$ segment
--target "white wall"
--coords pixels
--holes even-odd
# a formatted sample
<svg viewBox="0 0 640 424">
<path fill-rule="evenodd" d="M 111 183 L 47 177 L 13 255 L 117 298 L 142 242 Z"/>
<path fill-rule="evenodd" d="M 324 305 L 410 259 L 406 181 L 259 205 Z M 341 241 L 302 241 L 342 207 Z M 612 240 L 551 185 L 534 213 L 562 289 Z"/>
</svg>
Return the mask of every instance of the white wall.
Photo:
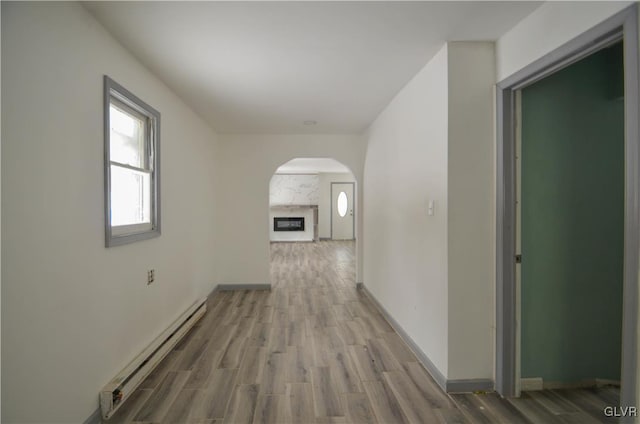
<svg viewBox="0 0 640 424">
<path fill-rule="evenodd" d="M 608 1 L 560 2 L 546 2 L 499 39 L 496 44 L 497 82 L 504 79 L 584 32 L 633 3 L 629 2 Z"/>
<path fill-rule="evenodd" d="M 352 135 L 277 135 L 246 134 L 248 135 L 220 135 L 221 149 L 220 176 L 225 183 L 220 197 L 215 200 L 225 208 L 221 212 L 221 225 L 218 242 L 222 248 L 219 250 L 220 282 L 225 284 L 242 283 L 264 283 L 269 281 L 269 183 L 272 176 L 279 166 L 296 157 L 324 157 L 333 158 L 347 166 L 354 174 L 357 180 L 361 180 L 366 142 L 363 137 Z M 357 279 L 361 282 L 361 240 L 357 240 L 358 260 Z M 226 224 L 233 220 L 241 220 L 246 223 L 245 227 L 240 231 Z M 359 198 L 358 205 L 362 204 Z"/>
<path fill-rule="evenodd" d="M 447 218 L 447 143 L 448 136 L 447 49 L 445 45 L 424 68 L 409 82 L 383 111 L 370 128 L 364 175 L 364 248 L 364 284 L 406 331 L 445 377 L 448 367 Z M 435 216 L 427 216 L 427 203 L 430 198 L 436 202 Z"/>
<path fill-rule="evenodd" d="M 320 179 L 319 175 L 299 174 L 292 175 L 288 174 L 274 174 L 270 180 L 269 193 L 269 203 L 271 206 L 280 205 L 318 205 L 320 197 Z"/>
<path fill-rule="evenodd" d="M 493 86 L 495 82 L 495 59 L 493 42 L 453 42 L 444 47 L 391 102 L 370 128 L 364 180 L 364 228 L 366 237 L 364 251 L 364 283 L 447 379 L 493 379 L 493 329 L 494 231 Z M 435 201 L 435 215 L 426 214 L 429 200 Z"/>
<path fill-rule="evenodd" d="M 2 263 L 2 368 L 3 422 L 82 422 L 98 408 L 98 391 L 163 329 L 198 298 L 210 292 L 216 279 L 214 226 L 215 134 L 188 108 L 119 44 L 77 3 L 2 3 Z M 156 239 L 106 249 L 104 243 L 103 180 L 103 74 L 111 76 L 162 113 L 162 235 Z M 146 286 L 146 271 L 155 267 L 156 282 Z"/>
<path fill-rule="evenodd" d="M 334 182 L 357 182 L 353 174 L 349 173 L 319 173 L 320 183 L 320 192 L 318 208 L 319 220 L 318 224 L 319 230 L 319 237 L 330 239 L 331 237 L 331 214 L 332 210 L 331 193 L 331 183 Z M 355 208 L 356 219 L 361 220 L 362 212 Z M 358 199 L 358 188 L 357 183 L 355 185 L 355 198 Z M 358 234 L 356 232 L 356 239 L 358 238 Z"/>
<path fill-rule="evenodd" d="M 494 143 L 493 87 L 495 83 L 495 65 L 494 42 L 453 42 L 448 44 L 448 106 L 449 110 L 448 145 L 448 243 L 449 322 L 448 334 L 449 350 L 448 379 L 493 379 L 493 336 L 495 261 L 495 236 Z"/>
</svg>

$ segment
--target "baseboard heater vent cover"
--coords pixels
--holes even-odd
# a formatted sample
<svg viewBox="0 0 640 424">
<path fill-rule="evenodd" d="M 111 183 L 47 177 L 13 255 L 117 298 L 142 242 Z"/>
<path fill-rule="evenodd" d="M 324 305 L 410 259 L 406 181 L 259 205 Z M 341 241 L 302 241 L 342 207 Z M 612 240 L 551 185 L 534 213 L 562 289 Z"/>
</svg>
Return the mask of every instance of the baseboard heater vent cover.
<svg viewBox="0 0 640 424">
<path fill-rule="evenodd" d="M 150 373 L 206 312 L 206 298 L 202 298 L 190 307 L 146 348 L 135 358 L 103 388 L 99 395 L 102 417 L 106 420 L 112 416 Z"/>
</svg>

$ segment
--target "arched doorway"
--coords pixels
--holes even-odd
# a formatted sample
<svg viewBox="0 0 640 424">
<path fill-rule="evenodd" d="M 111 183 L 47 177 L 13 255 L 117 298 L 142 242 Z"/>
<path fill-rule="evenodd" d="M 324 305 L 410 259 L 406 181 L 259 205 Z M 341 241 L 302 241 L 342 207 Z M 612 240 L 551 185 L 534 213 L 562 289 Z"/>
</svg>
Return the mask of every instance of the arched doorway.
<svg viewBox="0 0 640 424">
<path fill-rule="evenodd" d="M 296 272 L 319 272 L 318 264 L 330 261 L 333 265 L 322 268 L 323 276 L 317 278 L 338 278 L 351 286 L 355 286 L 357 220 L 356 196 L 357 185 L 356 178 L 349 168 L 334 159 L 326 158 L 295 158 L 279 166 L 270 180 L 269 199 L 269 224 L 272 280 L 273 285 L 287 281 L 288 276 L 283 275 L 282 261 L 294 258 L 304 258 L 309 267 L 298 267 Z"/>
</svg>

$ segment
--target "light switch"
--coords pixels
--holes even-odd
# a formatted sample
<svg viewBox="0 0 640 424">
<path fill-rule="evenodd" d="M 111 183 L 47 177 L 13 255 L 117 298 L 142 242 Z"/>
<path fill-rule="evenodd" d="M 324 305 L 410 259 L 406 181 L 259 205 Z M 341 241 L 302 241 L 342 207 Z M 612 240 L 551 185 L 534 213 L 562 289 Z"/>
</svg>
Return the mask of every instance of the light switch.
<svg viewBox="0 0 640 424">
<path fill-rule="evenodd" d="M 434 214 L 435 205 L 435 201 L 434 200 L 430 200 L 429 199 L 428 204 L 427 212 L 429 216 L 433 216 Z"/>
</svg>

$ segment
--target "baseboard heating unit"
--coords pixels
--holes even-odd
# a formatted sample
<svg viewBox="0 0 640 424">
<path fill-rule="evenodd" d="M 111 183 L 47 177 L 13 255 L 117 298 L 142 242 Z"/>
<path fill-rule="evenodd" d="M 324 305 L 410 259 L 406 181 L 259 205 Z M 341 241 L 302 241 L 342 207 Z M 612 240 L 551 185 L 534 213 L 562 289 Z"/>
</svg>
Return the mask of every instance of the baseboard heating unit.
<svg viewBox="0 0 640 424">
<path fill-rule="evenodd" d="M 159 336 L 105 386 L 99 394 L 102 417 L 106 420 L 110 418 L 136 389 L 139 385 L 174 347 L 177 343 L 194 325 L 206 313 L 206 298 L 203 298 L 190 307 Z"/>
</svg>

